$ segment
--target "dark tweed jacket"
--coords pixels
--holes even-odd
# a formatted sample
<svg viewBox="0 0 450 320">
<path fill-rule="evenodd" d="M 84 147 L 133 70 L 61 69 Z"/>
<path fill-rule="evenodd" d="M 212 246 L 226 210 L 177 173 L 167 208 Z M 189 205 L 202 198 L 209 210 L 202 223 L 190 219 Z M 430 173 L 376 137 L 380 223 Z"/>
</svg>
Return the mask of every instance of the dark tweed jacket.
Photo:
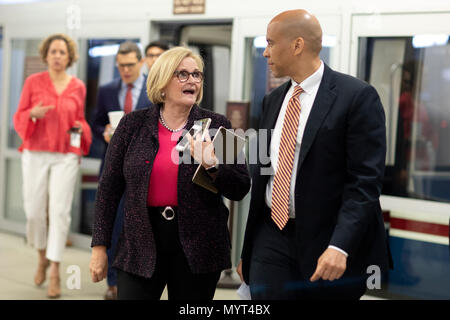
<svg viewBox="0 0 450 320">
<path fill-rule="evenodd" d="M 158 133 L 159 105 L 151 108 L 132 112 L 122 119 L 109 145 L 106 155 L 104 169 L 99 185 L 96 199 L 92 246 L 103 245 L 110 248 L 112 231 L 118 205 L 123 194 L 125 195 L 124 216 L 124 225 L 120 236 L 115 260 L 113 266 L 117 268 L 149 279 L 155 270 L 156 251 L 152 227 L 147 210 L 148 185 L 153 163 L 159 148 Z M 219 191 L 217 195 L 193 183 L 192 178 L 198 164 L 183 164 L 179 164 L 178 180 L 178 221 L 180 242 L 192 272 L 199 273 L 219 271 L 231 267 L 230 251 L 231 245 L 227 223 L 228 211 L 222 200 L 222 195 L 231 200 L 241 200 L 250 189 L 250 179 L 246 165 L 220 165 L 215 183 Z M 195 105 L 190 112 L 186 128 L 190 128 L 196 120 L 208 117 L 212 119 L 211 128 L 223 126 L 230 128 L 230 122 L 223 116 L 201 108 Z"/>
</svg>

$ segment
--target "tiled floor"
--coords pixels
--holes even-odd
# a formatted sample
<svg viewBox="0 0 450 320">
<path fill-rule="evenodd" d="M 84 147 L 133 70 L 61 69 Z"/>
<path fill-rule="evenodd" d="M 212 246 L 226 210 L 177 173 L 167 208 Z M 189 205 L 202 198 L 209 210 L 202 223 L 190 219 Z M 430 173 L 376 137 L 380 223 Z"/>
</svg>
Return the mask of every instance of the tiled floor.
<svg viewBox="0 0 450 320">
<path fill-rule="evenodd" d="M 46 295 L 47 289 L 47 281 L 40 287 L 35 286 L 33 280 L 37 265 L 37 252 L 33 249 L 25 244 L 24 238 L 19 236 L 6 233 L 0 233 L 0 300 L 36 300 L 47 299 Z M 91 283 L 89 272 L 90 251 L 69 247 L 65 251 L 63 260 L 60 267 L 61 273 L 61 284 L 62 294 L 60 299 L 67 300 L 96 300 L 103 299 L 103 295 L 106 289 L 106 284 L 105 280 L 99 283 Z M 239 299 L 235 290 L 229 289 L 217 289 L 214 299 L 225 300 L 234 300 Z M 79 270 L 81 277 L 80 289 L 68 289 L 74 287 L 75 283 L 73 280 L 75 274 L 73 270 Z M 161 299 L 167 299 L 167 295 L 165 291 Z"/>
</svg>

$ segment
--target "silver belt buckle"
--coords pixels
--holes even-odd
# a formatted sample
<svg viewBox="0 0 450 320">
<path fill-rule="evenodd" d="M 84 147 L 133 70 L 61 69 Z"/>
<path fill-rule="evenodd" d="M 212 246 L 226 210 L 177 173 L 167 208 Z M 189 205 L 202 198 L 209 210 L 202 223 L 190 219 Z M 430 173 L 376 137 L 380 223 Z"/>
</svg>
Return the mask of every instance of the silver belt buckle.
<svg viewBox="0 0 450 320">
<path fill-rule="evenodd" d="M 173 220 L 175 216 L 175 212 L 173 208 L 169 206 L 167 206 L 163 211 L 162 213 L 161 213 L 163 217 L 167 220 Z"/>
</svg>

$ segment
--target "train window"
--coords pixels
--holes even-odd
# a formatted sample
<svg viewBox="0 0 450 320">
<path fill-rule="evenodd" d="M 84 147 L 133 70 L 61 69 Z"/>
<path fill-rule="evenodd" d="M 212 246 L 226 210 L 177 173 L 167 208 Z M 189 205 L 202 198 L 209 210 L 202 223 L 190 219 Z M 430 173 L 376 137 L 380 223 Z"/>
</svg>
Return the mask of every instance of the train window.
<svg viewBox="0 0 450 320">
<path fill-rule="evenodd" d="M 41 60 L 39 56 L 39 46 L 42 40 L 43 39 L 11 39 L 11 57 L 10 68 L 9 91 L 9 108 L 8 137 L 8 147 L 16 149 L 20 146 L 21 140 L 17 133 L 15 132 L 13 124 L 13 117 L 17 109 L 23 85 L 26 78 L 33 73 L 34 73 L 46 70 L 46 66 Z"/>
<path fill-rule="evenodd" d="M 80 59 L 77 65 L 77 73 L 80 79 L 84 81 L 87 89 L 85 110 L 86 120 L 91 124 L 97 101 L 97 93 L 98 87 L 120 77 L 119 72 L 116 66 L 116 56 L 120 43 L 127 40 L 135 42 L 143 49 L 138 39 L 134 38 L 130 39 L 121 39 L 91 38 L 89 39 L 79 39 L 78 43 Z M 100 159 L 104 153 L 105 144 L 93 135 L 93 139 L 88 157 L 84 159 L 85 166 L 81 168 L 81 178 L 77 183 L 76 192 L 74 196 L 72 211 L 80 214 L 72 214 L 72 219 L 71 230 L 86 235 L 91 235 L 93 222 L 95 198 L 98 185 L 98 176 L 100 163 Z"/>
<path fill-rule="evenodd" d="M 382 194 L 405 197 L 450 202 L 450 137 L 450 90 L 450 44 L 448 35 L 419 35 L 411 37 L 368 37 L 359 39 L 358 77 L 372 84 L 378 91 L 386 113 L 387 143 L 386 169 Z"/>
<path fill-rule="evenodd" d="M 244 77 L 243 99 L 251 101 L 250 112 L 250 128 L 257 128 L 261 114 L 261 106 L 264 95 L 288 80 L 288 78 L 275 78 L 270 70 L 267 66 L 267 62 L 263 55 L 267 42 L 265 36 L 257 36 L 259 37 L 246 38 L 245 47 L 246 45 L 246 51 Z M 332 57 L 333 47 L 336 47 L 336 37 L 329 35 L 323 35 L 323 46 L 320 55 L 323 62 L 329 65 Z"/>
</svg>

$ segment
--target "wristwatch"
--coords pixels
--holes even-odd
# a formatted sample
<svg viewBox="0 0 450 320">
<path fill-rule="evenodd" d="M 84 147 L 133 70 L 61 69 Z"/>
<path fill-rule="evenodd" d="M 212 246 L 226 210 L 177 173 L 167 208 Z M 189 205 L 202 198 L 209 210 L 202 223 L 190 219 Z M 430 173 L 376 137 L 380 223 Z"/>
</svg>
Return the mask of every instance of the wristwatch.
<svg viewBox="0 0 450 320">
<path fill-rule="evenodd" d="M 218 171 L 218 167 L 219 165 L 216 161 L 216 164 L 212 166 L 205 169 L 208 173 L 216 173 Z"/>
</svg>

